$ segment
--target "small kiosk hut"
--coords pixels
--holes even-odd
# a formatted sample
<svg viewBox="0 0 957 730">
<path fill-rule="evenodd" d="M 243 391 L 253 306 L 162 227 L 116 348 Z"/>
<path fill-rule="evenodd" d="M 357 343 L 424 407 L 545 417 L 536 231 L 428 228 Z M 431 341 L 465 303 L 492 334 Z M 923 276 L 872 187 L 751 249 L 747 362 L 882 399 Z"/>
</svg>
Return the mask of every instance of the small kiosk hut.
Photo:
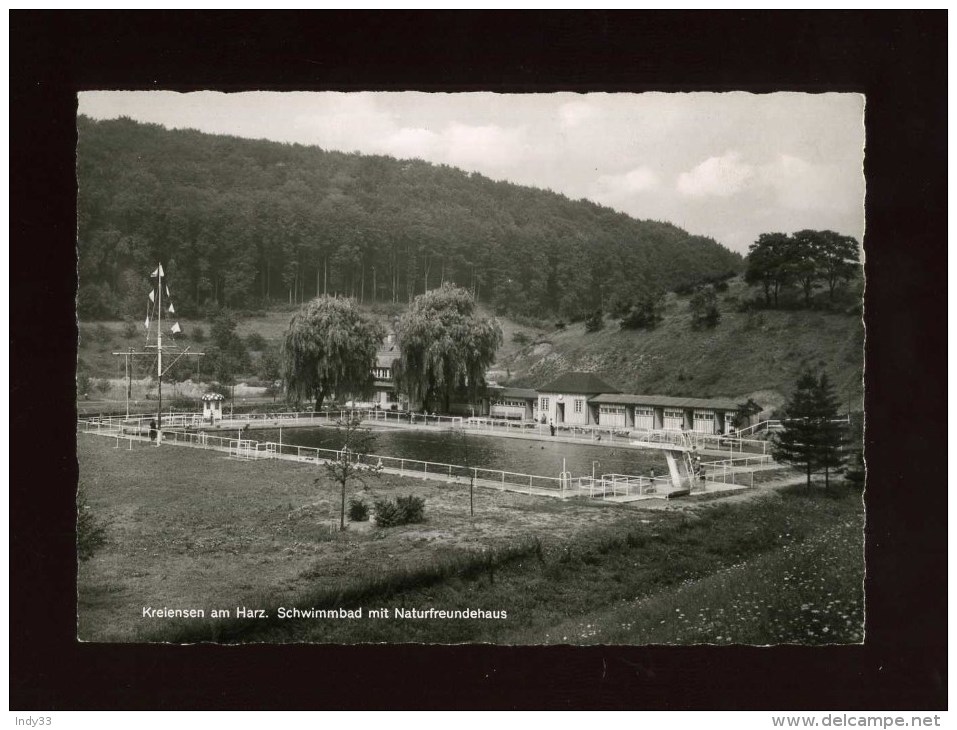
<svg viewBox="0 0 957 730">
<path fill-rule="evenodd" d="M 224 400 L 224 395 L 217 393 L 207 393 L 202 396 L 203 406 L 203 421 L 212 424 L 222 420 L 222 403 Z"/>
</svg>

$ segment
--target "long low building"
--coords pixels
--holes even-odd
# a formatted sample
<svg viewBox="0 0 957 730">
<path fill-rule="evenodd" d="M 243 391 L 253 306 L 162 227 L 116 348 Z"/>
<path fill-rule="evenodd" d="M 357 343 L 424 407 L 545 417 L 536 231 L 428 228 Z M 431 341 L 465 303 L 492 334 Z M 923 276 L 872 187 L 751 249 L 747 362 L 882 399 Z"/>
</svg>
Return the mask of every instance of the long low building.
<svg viewBox="0 0 957 730">
<path fill-rule="evenodd" d="M 720 434 L 730 433 L 734 425 L 734 419 L 741 407 L 735 400 L 727 398 L 697 398 L 655 395 L 623 394 L 593 374 L 572 372 L 564 375 L 538 389 L 498 387 L 489 387 L 489 416 L 534 421 L 556 425 L 598 425 L 613 428 L 640 430 L 681 430 Z"/>
</svg>

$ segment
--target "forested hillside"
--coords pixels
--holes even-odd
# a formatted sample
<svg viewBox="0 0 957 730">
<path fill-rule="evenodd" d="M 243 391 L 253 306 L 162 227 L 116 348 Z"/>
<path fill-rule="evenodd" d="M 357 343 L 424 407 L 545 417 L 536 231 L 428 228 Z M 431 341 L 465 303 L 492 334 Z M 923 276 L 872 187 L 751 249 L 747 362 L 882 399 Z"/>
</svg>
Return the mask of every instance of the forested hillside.
<svg viewBox="0 0 957 730">
<path fill-rule="evenodd" d="M 318 148 L 170 130 L 125 119 L 99 122 L 78 118 L 78 235 L 80 315 L 87 318 L 138 316 L 149 287 L 147 276 L 162 259 L 180 313 L 198 314 L 218 306 L 256 311 L 271 302 L 300 302 L 324 292 L 347 294 L 365 302 L 407 303 L 414 296 L 447 280 L 469 288 L 482 304 L 502 314 L 577 318 L 594 309 L 621 310 L 649 290 L 668 290 L 724 278 L 743 269 L 741 258 L 712 240 L 691 235 L 668 223 L 637 220 L 587 201 L 574 201 L 553 192 L 494 181 L 477 174 L 424 162 L 325 151 Z"/>
</svg>

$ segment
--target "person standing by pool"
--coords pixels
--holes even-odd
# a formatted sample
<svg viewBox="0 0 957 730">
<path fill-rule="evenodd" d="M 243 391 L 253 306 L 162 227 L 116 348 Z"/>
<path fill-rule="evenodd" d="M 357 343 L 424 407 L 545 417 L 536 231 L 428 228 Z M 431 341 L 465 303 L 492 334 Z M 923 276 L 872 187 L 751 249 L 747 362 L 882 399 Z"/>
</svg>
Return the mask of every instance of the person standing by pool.
<svg viewBox="0 0 957 730">
<path fill-rule="evenodd" d="M 553 436 L 555 435 L 556 429 L 554 424 L 551 420 L 549 423 L 550 435 Z"/>
<path fill-rule="evenodd" d="M 157 425 L 155 419 L 150 421 L 149 428 L 149 434 L 151 442 L 156 440 L 157 432 Z"/>
</svg>

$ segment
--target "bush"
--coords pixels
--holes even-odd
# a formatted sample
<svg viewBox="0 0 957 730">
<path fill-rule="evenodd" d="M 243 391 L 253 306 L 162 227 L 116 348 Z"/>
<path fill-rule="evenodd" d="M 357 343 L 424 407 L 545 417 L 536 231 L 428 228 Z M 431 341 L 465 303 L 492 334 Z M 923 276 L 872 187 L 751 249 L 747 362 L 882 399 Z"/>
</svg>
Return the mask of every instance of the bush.
<svg viewBox="0 0 957 730">
<path fill-rule="evenodd" d="M 200 326 L 196 326 L 193 330 L 192 335 L 192 339 L 199 343 L 205 342 L 206 338 L 206 334 L 204 328 Z"/>
<path fill-rule="evenodd" d="M 566 329 L 566 325 L 565 321 L 561 320 L 560 320 L 555 323 L 555 326 L 556 330 L 562 331 Z"/>
<path fill-rule="evenodd" d="M 620 329 L 653 329 L 662 321 L 663 295 L 648 295 L 639 299 L 625 316 L 620 320 Z"/>
<path fill-rule="evenodd" d="M 106 526 L 95 517 L 88 503 L 84 492 L 80 491 L 77 497 L 77 552 L 79 560 L 84 561 L 90 559 L 100 547 L 106 543 Z"/>
<path fill-rule="evenodd" d="M 257 352 L 264 352 L 267 348 L 267 344 L 265 339 L 261 334 L 253 332 L 247 336 L 245 342 L 247 349 Z"/>
<path fill-rule="evenodd" d="M 713 286 L 708 285 L 698 289 L 691 297 L 689 305 L 692 316 L 692 326 L 697 329 L 702 327 L 713 328 L 720 322 L 721 316 L 718 306 L 717 296 Z"/>
<path fill-rule="evenodd" d="M 515 343 L 521 345 L 526 345 L 530 343 L 531 339 L 527 333 L 519 331 L 513 332 L 512 341 Z"/>
<path fill-rule="evenodd" d="M 88 284 L 80 287 L 77 296 L 77 312 L 81 319 L 94 319 L 113 316 L 114 306 L 113 297 L 108 284 Z"/>
<path fill-rule="evenodd" d="M 376 524 L 381 527 L 389 527 L 407 524 L 419 523 L 424 521 L 425 499 L 410 495 L 406 497 L 399 497 L 394 500 L 375 500 L 374 504 Z"/>
<path fill-rule="evenodd" d="M 178 412 L 190 412 L 200 410 L 202 409 L 201 400 L 183 396 L 177 396 L 168 400 L 168 404 L 164 404 Z"/>
<path fill-rule="evenodd" d="M 111 388 L 111 384 L 110 380 L 106 379 L 99 379 L 95 381 L 95 389 L 101 393 L 107 393 Z"/>
<path fill-rule="evenodd" d="M 363 522 L 369 520 L 369 507 L 361 498 L 351 497 L 348 503 L 348 512 L 349 520 L 355 522 Z"/>
<path fill-rule="evenodd" d="M 600 309 L 595 311 L 586 317 L 585 322 L 585 332 L 597 332 L 604 328 L 604 317 L 602 312 Z"/>
<path fill-rule="evenodd" d="M 123 336 L 127 339 L 132 339 L 136 336 L 138 328 L 136 322 L 129 318 L 124 321 L 123 328 Z"/>
</svg>

